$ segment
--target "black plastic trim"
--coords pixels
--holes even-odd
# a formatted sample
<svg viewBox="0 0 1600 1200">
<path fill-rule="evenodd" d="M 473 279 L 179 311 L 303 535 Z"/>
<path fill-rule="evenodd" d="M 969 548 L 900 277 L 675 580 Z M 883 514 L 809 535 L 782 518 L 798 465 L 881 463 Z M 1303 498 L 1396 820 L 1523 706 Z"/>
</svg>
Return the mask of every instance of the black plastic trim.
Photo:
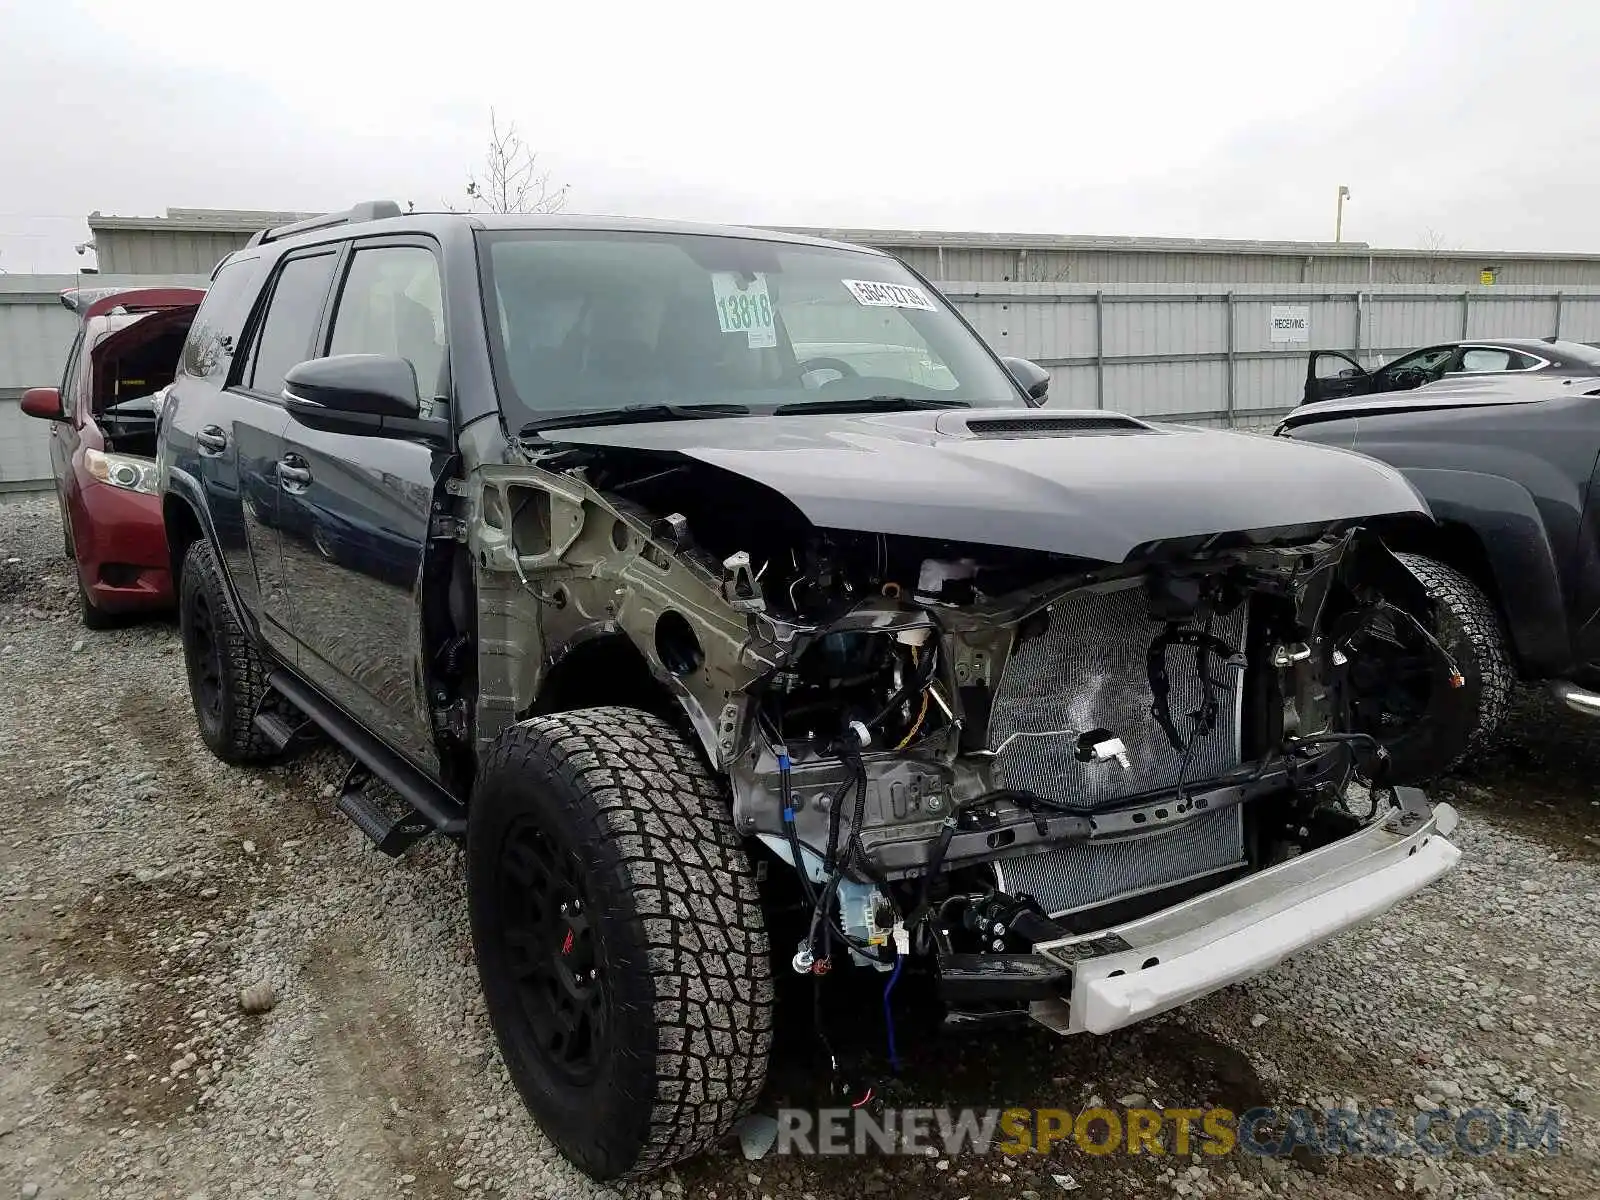
<svg viewBox="0 0 1600 1200">
<path fill-rule="evenodd" d="M 268 683 L 320 725 L 333 740 L 361 762 L 442 833 L 456 838 L 466 833 L 466 811 L 461 802 L 345 714 L 318 691 L 286 670 L 277 669 L 269 676 Z"/>
</svg>

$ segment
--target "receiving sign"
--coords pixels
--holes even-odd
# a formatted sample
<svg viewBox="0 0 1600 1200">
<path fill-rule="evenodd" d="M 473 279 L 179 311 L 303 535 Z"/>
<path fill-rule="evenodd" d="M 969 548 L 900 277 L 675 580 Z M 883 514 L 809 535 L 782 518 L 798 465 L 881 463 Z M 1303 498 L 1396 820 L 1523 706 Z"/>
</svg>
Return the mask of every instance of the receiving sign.
<svg viewBox="0 0 1600 1200">
<path fill-rule="evenodd" d="M 1301 305 L 1272 305 L 1270 311 L 1270 341 L 1274 343 L 1304 343 L 1309 341 L 1309 306 Z"/>
</svg>

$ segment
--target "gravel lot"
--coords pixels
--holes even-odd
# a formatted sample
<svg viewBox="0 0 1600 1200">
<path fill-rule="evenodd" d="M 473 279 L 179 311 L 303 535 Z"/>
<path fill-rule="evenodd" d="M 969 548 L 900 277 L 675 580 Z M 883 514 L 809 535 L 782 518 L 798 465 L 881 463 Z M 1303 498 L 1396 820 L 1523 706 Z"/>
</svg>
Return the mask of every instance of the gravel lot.
<svg viewBox="0 0 1600 1200">
<path fill-rule="evenodd" d="M 466 929 L 460 858 L 449 844 L 426 844 L 397 864 L 374 853 L 331 806 L 343 759 L 324 749 L 266 771 L 225 769 L 197 741 L 174 628 L 161 620 L 99 634 L 80 628 L 53 500 L 0 504 L 0 775 L 0 1197 L 579 1197 L 596 1195 L 809 1198 L 895 1196 L 1046 1199 L 1065 1192 L 1058 1174 L 1082 1197 L 1301 1195 L 1600 1196 L 1600 727 L 1523 696 L 1505 746 L 1488 762 L 1437 789 L 1460 807 L 1465 864 L 1447 882 L 1378 922 L 1175 1016 L 1111 1038 L 1059 1040 L 1034 1029 L 941 1034 L 910 1013 L 901 1028 L 905 1070 L 890 1092 L 896 1104 L 1083 1105 L 1091 1099 L 1176 1105 L 1359 1102 L 1363 1105 L 1559 1108 L 1562 1154 L 1414 1159 L 1101 1158 L 1059 1147 L 1049 1159 L 746 1160 L 734 1149 L 623 1192 L 597 1188 L 564 1164 L 525 1117 L 497 1059 L 479 1000 Z M 803 997 L 788 996 L 769 1102 L 821 1103 Z M 876 1054 L 877 1024 L 839 1021 L 840 1039 Z M 269 1013 L 242 1012 L 240 990 L 267 983 L 276 995 Z"/>
</svg>

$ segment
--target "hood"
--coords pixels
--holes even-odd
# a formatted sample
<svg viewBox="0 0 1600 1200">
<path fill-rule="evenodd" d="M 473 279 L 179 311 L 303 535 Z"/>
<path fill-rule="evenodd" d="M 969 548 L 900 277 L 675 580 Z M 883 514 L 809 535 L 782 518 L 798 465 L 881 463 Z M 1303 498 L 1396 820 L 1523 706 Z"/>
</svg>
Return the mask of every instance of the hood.
<svg viewBox="0 0 1600 1200">
<path fill-rule="evenodd" d="M 1387 414 L 1542 402 L 1573 394 L 1593 393 L 1600 388 L 1600 377 L 1563 377 L 1541 372 L 1524 375 L 1509 373 L 1451 377 L 1411 390 L 1371 395 L 1336 398 L 1302 405 L 1285 417 L 1278 428 L 1289 428 L 1326 421 Z"/>
<path fill-rule="evenodd" d="M 1383 463 L 1350 452 L 1257 435 L 1151 424 L 1107 412 L 979 409 L 859 415 L 751 416 L 549 430 L 540 435 L 546 442 L 679 454 L 756 481 L 783 495 L 818 527 L 1000 545 L 1121 563 L 1140 547 L 1158 540 L 1329 523 L 1396 513 L 1428 513 L 1426 505 L 1402 475 Z"/>
</svg>

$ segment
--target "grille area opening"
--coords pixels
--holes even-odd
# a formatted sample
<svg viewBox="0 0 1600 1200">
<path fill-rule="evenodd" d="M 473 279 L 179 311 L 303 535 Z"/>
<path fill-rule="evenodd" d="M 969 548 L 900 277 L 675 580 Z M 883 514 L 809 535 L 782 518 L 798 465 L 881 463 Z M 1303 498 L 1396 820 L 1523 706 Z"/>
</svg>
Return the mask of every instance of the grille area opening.
<svg viewBox="0 0 1600 1200">
<path fill-rule="evenodd" d="M 995 695 L 990 728 L 991 746 L 1004 746 L 995 763 L 997 782 L 1085 810 L 1116 801 L 1203 782 L 1239 765 L 1242 692 L 1238 673 L 1220 674 L 1218 725 L 1209 736 L 1197 739 L 1186 754 L 1175 749 L 1151 716 L 1146 654 L 1164 625 L 1150 618 L 1143 589 L 1133 586 L 1117 591 L 1076 595 L 1055 606 L 1043 631 L 1021 644 L 1004 671 Z M 1003 873 L 1007 890 L 1030 893 L 1054 916 L 1237 869 L 1245 860 L 1241 810 L 1235 807 L 1178 818 L 1169 805 L 1134 834 L 1096 840 L 1005 861 Z M 1203 698 L 1193 647 L 1174 645 L 1167 652 L 1171 711 L 1185 714 L 1198 708 Z M 1091 730 L 1110 731 L 1125 742 L 1128 768 L 1114 761 L 1084 762 L 1076 754 L 1079 733 Z M 1245 645 L 1247 604 L 1216 620 L 1213 632 L 1232 647 Z"/>
</svg>

